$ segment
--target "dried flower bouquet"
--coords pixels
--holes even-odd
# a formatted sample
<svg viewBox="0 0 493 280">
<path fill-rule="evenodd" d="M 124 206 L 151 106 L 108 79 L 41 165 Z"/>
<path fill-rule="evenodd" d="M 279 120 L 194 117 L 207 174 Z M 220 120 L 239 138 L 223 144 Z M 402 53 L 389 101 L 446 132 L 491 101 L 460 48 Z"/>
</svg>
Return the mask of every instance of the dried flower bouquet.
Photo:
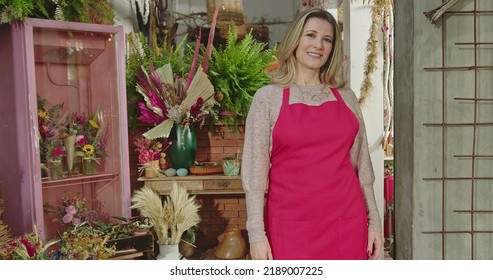
<svg viewBox="0 0 493 280">
<path fill-rule="evenodd" d="M 154 229 L 158 238 L 158 244 L 165 245 L 174 244 L 178 244 L 184 232 L 190 228 L 196 226 L 201 221 L 198 212 L 200 205 L 194 201 L 195 196 L 189 196 L 185 188 L 180 188 L 175 184 L 164 202 L 161 202 L 160 196 L 153 190 L 147 187 L 143 187 L 135 192 L 132 198 L 132 204 L 131 209 L 135 209 L 139 210 L 141 216 L 147 218 Z"/>
</svg>

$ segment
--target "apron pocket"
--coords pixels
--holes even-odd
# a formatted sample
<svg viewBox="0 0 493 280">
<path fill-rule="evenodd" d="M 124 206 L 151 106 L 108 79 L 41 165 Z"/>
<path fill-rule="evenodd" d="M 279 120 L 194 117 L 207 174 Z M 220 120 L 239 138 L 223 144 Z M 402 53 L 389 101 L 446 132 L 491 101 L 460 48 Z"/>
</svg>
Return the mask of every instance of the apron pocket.
<svg viewBox="0 0 493 280">
<path fill-rule="evenodd" d="M 298 260 L 304 260 L 309 258 L 310 254 L 308 250 L 309 248 L 309 221 L 281 221 L 278 223 L 279 227 L 279 234 L 277 238 L 281 239 L 276 243 L 279 245 L 275 259 Z M 275 239 L 277 237 L 272 237 Z"/>
<path fill-rule="evenodd" d="M 337 223 L 338 239 L 338 243 L 339 253 L 343 258 L 352 259 L 365 259 L 367 243 L 368 242 L 367 238 L 368 232 L 367 223 L 367 219 L 366 215 L 358 215 L 360 216 L 347 217 L 343 217 L 339 218 Z"/>
</svg>

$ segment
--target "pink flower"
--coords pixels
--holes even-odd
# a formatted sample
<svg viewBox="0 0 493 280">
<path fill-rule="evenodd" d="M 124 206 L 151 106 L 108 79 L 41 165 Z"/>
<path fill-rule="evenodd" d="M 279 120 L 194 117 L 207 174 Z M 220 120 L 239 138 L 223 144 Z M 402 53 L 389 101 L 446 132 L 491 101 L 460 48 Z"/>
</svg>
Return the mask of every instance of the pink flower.
<svg viewBox="0 0 493 280">
<path fill-rule="evenodd" d="M 62 219 L 64 223 L 68 223 L 72 222 L 73 218 L 74 219 L 72 214 L 66 214 Z"/>
<path fill-rule="evenodd" d="M 58 158 L 56 157 L 61 156 L 65 155 L 65 150 L 64 152 L 63 148 L 59 147 L 56 147 L 51 151 L 50 156 L 53 158 Z"/>
<path fill-rule="evenodd" d="M 67 214 L 75 215 L 77 212 L 76 208 L 72 205 L 69 206 L 65 208 L 67 209 L 65 209 Z"/>
<path fill-rule="evenodd" d="M 78 218 L 73 218 L 72 222 L 73 222 L 74 225 L 79 225 L 81 222 L 82 221 Z"/>
<path fill-rule="evenodd" d="M 194 105 L 191 106 L 190 110 L 190 114 L 195 117 L 198 116 L 201 111 L 201 107 L 202 107 L 204 103 L 203 98 L 199 97 Z"/>
<path fill-rule="evenodd" d="M 76 136 L 76 140 L 75 140 L 77 145 L 84 146 L 86 144 L 86 140 L 84 135 L 78 135 Z"/>
</svg>

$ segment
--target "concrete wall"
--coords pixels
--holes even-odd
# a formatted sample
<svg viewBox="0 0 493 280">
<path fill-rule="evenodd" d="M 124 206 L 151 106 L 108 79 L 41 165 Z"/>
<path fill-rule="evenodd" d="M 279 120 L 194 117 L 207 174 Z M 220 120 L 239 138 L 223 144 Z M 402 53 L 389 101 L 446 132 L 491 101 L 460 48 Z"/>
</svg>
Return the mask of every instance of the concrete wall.
<svg viewBox="0 0 493 280">
<path fill-rule="evenodd" d="M 477 177 L 492 177 L 492 157 L 474 159 L 457 156 L 474 154 L 492 155 L 491 139 L 493 131 L 492 125 L 477 126 L 476 131 L 473 126 L 430 126 L 425 123 L 459 123 L 490 122 L 493 111 L 491 102 L 478 102 L 476 115 L 474 111 L 474 102 L 456 100 L 457 97 L 474 97 L 475 91 L 474 80 L 478 80 L 477 97 L 492 98 L 492 87 L 491 70 L 479 70 L 476 76 L 474 70 L 434 71 L 427 71 L 423 68 L 447 66 L 474 66 L 474 47 L 470 45 L 459 45 L 455 43 L 474 41 L 474 22 L 473 15 L 447 16 L 444 25 L 433 26 L 422 13 L 431 10 L 441 4 L 440 0 L 408 0 L 396 2 L 396 73 L 395 77 L 396 119 L 396 180 L 397 258 L 404 259 L 492 259 L 493 234 L 487 232 L 470 234 L 471 231 L 491 231 L 493 227 L 492 213 L 480 213 L 460 212 L 464 210 L 491 210 L 493 193 L 491 179 L 437 180 L 427 180 L 426 178 L 456 177 L 469 178 L 473 175 Z M 477 41 L 492 42 L 491 26 L 493 26 L 493 15 L 482 15 L 477 22 Z M 492 47 L 479 46 L 477 55 L 479 65 L 493 65 L 493 54 Z M 453 10 L 471 11 L 474 7 L 474 0 L 465 0 L 454 6 Z M 477 1 L 479 10 L 493 10 L 493 1 Z M 445 45 L 442 59 L 442 30 Z"/>
</svg>

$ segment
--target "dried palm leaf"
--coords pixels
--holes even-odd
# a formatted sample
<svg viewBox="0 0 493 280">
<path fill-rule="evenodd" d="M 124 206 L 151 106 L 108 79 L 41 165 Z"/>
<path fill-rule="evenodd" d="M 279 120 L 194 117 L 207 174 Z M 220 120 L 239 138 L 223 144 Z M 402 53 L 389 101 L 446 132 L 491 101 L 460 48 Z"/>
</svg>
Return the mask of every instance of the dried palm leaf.
<svg viewBox="0 0 493 280">
<path fill-rule="evenodd" d="M 172 69 L 171 64 L 166 64 L 155 71 L 158 73 L 159 77 L 162 82 L 170 84 L 174 84 L 173 73 Z"/>
<path fill-rule="evenodd" d="M 436 24 L 440 19 L 442 15 L 456 4 L 462 0 L 447 0 L 447 1 L 441 4 L 441 5 L 434 9 L 425 13 L 425 16 L 434 24 Z"/>
<path fill-rule="evenodd" d="M 205 101 L 214 96 L 214 88 L 207 75 L 203 72 L 202 68 L 199 68 L 192 81 L 189 88 L 186 96 L 182 103 L 183 107 L 188 109 L 197 102 L 197 98 L 201 98 Z"/>
<path fill-rule="evenodd" d="M 171 130 L 174 124 L 173 120 L 169 119 L 166 119 L 166 120 L 162 122 L 158 125 L 156 126 L 152 129 L 148 131 L 143 134 L 144 137 L 151 140 L 154 139 L 164 137 L 168 137 Z"/>
</svg>

